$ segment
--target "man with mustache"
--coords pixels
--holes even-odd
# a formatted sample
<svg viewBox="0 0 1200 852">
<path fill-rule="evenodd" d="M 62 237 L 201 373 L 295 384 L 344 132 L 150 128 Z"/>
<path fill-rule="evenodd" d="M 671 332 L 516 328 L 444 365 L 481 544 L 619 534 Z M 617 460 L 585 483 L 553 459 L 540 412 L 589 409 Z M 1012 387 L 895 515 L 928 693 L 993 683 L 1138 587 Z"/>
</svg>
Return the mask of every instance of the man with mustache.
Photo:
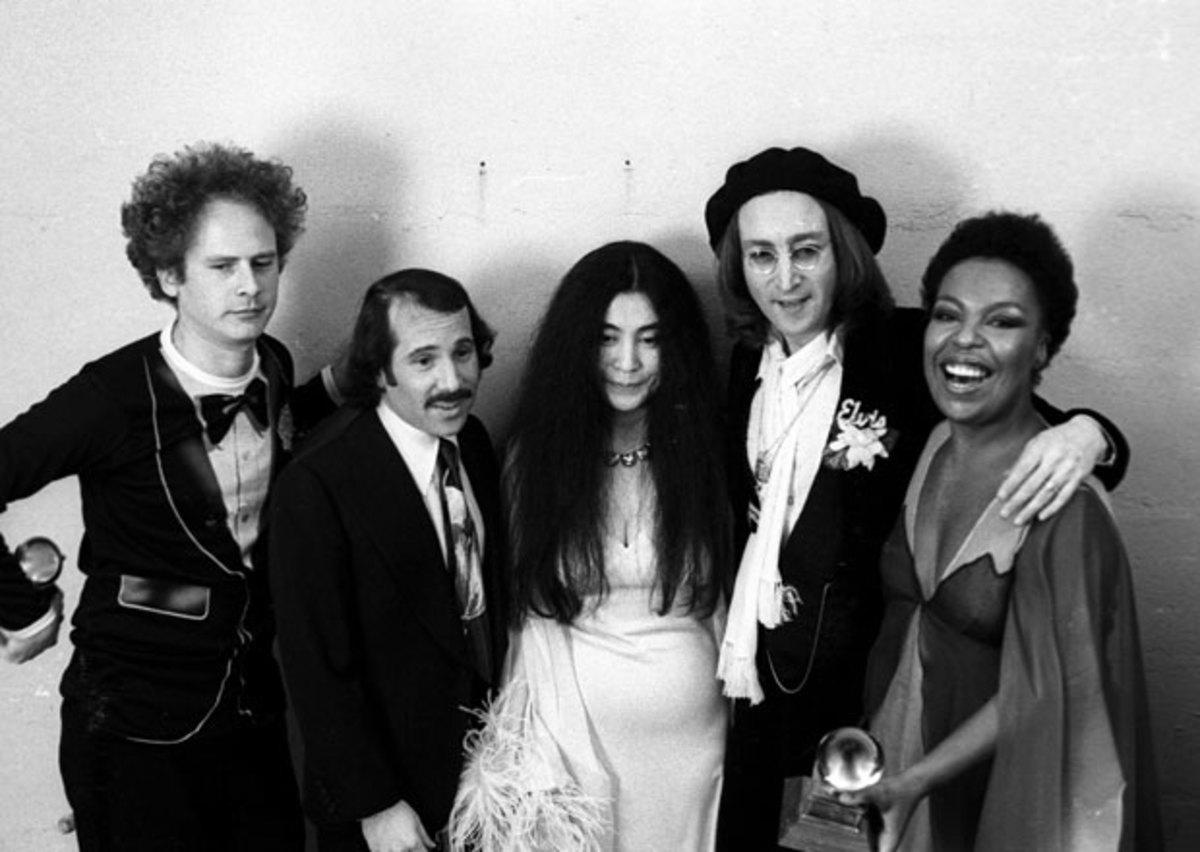
<svg viewBox="0 0 1200 852">
<path fill-rule="evenodd" d="M 153 160 L 120 210 L 127 255 L 151 297 L 172 308 L 163 329 L 96 359 L 0 431 L 0 509 L 59 478 L 79 476 L 84 530 L 78 563 L 86 578 L 73 620 L 73 654 L 62 680 L 60 767 L 81 850 L 297 849 L 303 845 L 303 822 L 286 739 L 282 685 L 272 652 L 274 630 L 267 590 L 263 510 L 272 481 L 288 455 L 293 423 L 292 360 L 282 344 L 263 332 L 275 307 L 283 264 L 301 232 L 308 202 L 288 167 L 233 146 L 202 143 Z M 62 616 L 62 597 L 52 585 L 32 583 L 0 538 L 0 657 L 16 663 L 31 659 L 56 642 Z"/>
<path fill-rule="evenodd" d="M 349 405 L 324 425 L 280 478 L 271 509 L 271 578 L 277 604 L 281 659 L 305 747 L 304 795 L 322 850 L 422 850 L 441 842 L 461 770 L 463 736 L 500 670 L 506 638 L 498 563 L 503 552 L 498 463 L 483 425 L 470 414 L 481 370 L 489 364 L 493 335 L 458 282 L 433 271 L 409 268 L 383 278 L 368 289 L 351 340 L 345 391 Z"/>
</svg>

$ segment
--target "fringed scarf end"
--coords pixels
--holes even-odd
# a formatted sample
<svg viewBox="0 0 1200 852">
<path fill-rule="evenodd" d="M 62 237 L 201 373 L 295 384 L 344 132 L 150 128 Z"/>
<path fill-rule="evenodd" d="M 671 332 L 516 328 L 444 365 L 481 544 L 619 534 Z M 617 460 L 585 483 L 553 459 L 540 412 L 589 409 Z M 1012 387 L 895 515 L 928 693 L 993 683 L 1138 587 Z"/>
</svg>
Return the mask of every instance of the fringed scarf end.
<svg viewBox="0 0 1200 852">
<path fill-rule="evenodd" d="M 722 652 L 717 675 L 723 682 L 723 693 L 726 697 L 748 699 L 753 706 L 761 703 L 765 697 L 758 678 L 755 664 L 752 657 L 735 657 L 726 647 Z"/>
</svg>

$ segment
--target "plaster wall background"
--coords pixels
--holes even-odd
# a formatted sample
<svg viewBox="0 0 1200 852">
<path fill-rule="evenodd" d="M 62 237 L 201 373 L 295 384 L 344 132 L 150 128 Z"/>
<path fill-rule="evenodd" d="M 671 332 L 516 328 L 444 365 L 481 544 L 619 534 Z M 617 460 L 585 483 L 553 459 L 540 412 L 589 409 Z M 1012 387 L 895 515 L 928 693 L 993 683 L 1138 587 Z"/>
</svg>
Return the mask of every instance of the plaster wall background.
<svg viewBox="0 0 1200 852">
<path fill-rule="evenodd" d="M 1055 226 L 1075 259 L 1083 298 L 1072 335 L 1046 379 L 1043 392 L 1061 406 L 1091 404 L 1120 422 L 1134 449 L 1133 466 L 1114 502 L 1134 563 L 1167 831 L 1172 849 L 1200 849 L 1200 592 L 1197 546 L 1200 470 L 1200 312 L 1194 292 L 1200 257 L 1200 115 L 1193 92 L 1200 81 L 1200 6 L 1186 0 L 1020 0 L 872 2 L 567 2 L 502 0 L 316 3 L 214 0 L 187 4 L 0 0 L 0 422 L 6 422 L 91 359 L 165 324 L 170 313 L 149 299 L 124 256 L 117 209 L 151 156 L 200 139 L 233 141 L 290 163 L 312 200 L 307 232 L 291 257 L 272 332 L 291 346 L 302 378 L 331 356 L 370 281 L 400 266 L 430 266 L 462 279 L 501 336 L 476 409 L 501 440 L 532 329 L 556 280 L 580 254 L 613 238 L 636 238 L 655 244 L 685 268 L 703 294 L 724 353 L 701 208 L 729 164 L 771 144 L 812 146 L 853 170 L 888 211 L 891 226 L 880 260 L 902 304 L 913 304 L 923 264 L 956 219 L 997 206 L 1039 212 Z M 67 809 L 56 770 L 58 679 L 70 652 L 65 635 L 59 646 L 28 665 L 0 669 L 0 851 L 74 848 L 53 826 Z M 1 525 L 10 542 L 48 533 L 74 555 L 80 535 L 77 486 L 64 481 L 8 509 Z M 81 581 L 75 571 L 63 583 L 71 607 Z"/>
</svg>

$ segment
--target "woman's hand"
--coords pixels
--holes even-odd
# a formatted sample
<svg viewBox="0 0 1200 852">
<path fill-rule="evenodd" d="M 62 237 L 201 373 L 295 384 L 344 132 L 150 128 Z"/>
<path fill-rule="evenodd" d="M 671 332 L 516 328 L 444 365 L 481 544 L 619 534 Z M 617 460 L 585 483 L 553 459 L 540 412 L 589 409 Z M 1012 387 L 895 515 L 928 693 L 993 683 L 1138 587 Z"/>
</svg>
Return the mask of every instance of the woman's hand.
<svg viewBox="0 0 1200 852">
<path fill-rule="evenodd" d="M 914 810 L 925 794 L 924 788 L 906 772 L 896 776 L 886 778 L 874 785 L 853 793 L 840 793 L 837 799 L 844 804 L 855 805 L 873 805 L 881 812 L 882 826 L 877 845 L 879 852 L 891 852 L 896 849 Z"/>
<path fill-rule="evenodd" d="M 1064 506 L 1083 480 L 1104 457 L 1108 450 L 1108 443 L 1102 430 L 1095 420 L 1085 415 L 1077 415 L 1064 424 L 1044 430 L 1030 440 L 1000 486 L 998 496 L 1003 502 L 1001 516 L 1012 520 L 1017 525 L 1027 523 L 1036 515 L 1039 520 L 1045 520 Z"/>
</svg>

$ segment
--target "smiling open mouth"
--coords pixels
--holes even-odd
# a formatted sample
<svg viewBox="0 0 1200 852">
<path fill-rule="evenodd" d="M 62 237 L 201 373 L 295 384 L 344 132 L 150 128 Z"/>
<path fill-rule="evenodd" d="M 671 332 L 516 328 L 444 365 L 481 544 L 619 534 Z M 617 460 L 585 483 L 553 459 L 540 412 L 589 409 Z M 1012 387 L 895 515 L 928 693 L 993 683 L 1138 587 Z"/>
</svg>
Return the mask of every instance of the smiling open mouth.
<svg viewBox="0 0 1200 852">
<path fill-rule="evenodd" d="M 976 363 L 956 362 L 945 362 L 940 365 L 941 371 L 947 385 L 952 391 L 962 392 L 973 390 L 992 375 L 992 370 Z"/>
</svg>

